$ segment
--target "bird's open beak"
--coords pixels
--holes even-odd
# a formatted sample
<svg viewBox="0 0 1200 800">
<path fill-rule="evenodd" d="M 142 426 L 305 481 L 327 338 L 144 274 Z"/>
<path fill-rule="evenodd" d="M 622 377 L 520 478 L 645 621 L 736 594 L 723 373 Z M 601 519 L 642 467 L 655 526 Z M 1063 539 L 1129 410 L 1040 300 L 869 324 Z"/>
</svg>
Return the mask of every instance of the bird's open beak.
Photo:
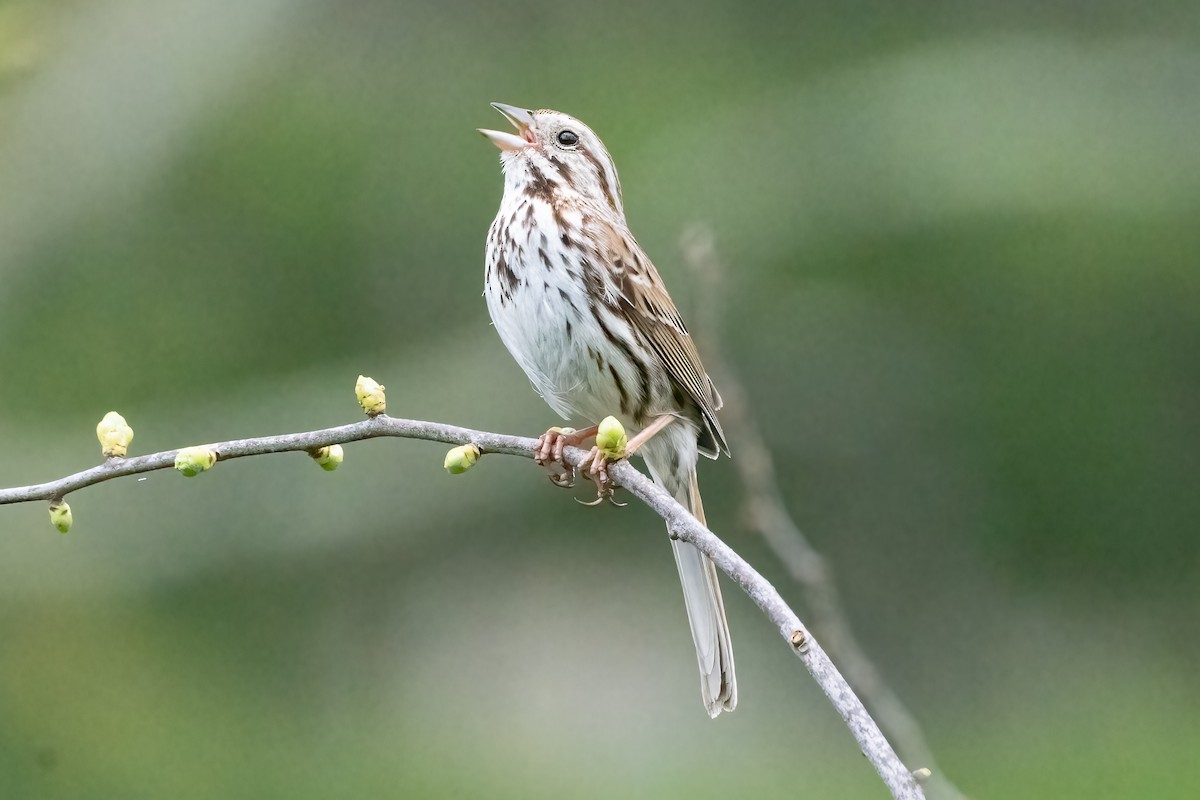
<svg viewBox="0 0 1200 800">
<path fill-rule="evenodd" d="M 531 127 L 533 120 L 532 111 L 501 103 L 490 104 L 506 117 L 514 126 L 517 130 L 519 135 L 487 129 L 478 129 L 481 134 L 488 138 L 502 150 L 507 151 L 515 151 L 533 143 L 536 139 Z"/>
</svg>

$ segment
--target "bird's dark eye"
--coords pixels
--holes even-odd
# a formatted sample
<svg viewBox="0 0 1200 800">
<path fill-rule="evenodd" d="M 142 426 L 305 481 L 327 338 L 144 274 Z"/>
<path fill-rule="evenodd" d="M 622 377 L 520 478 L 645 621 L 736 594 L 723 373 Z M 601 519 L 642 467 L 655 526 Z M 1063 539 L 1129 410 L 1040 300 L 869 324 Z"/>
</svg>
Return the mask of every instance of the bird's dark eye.
<svg viewBox="0 0 1200 800">
<path fill-rule="evenodd" d="M 562 130 L 557 136 L 557 140 L 559 144 L 568 147 L 575 146 L 578 142 L 578 137 L 576 133 L 570 130 Z"/>
</svg>

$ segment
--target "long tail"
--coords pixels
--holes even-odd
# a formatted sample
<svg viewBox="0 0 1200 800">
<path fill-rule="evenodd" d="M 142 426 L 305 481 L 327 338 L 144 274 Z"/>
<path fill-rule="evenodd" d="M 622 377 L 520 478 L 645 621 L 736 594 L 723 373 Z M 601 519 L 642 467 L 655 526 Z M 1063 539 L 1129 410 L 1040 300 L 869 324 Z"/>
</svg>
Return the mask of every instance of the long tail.
<svg viewBox="0 0 1200 800">
<path fill-rule="evenodd" d="M 710 717 L 714 718 L 723 711 L 733 711 L 738 700 L 731 641 L 716 568 L 712 561 L 691 544 L 677 540 L 671 541 L 681 580 L 689 623 L 696 648 L 701 680 L 702 699 Z M 705 522 L 694 466 L 688 484 L 678 491 L 676 499 L 687 507 L 701 523 Z"/>
</svg>

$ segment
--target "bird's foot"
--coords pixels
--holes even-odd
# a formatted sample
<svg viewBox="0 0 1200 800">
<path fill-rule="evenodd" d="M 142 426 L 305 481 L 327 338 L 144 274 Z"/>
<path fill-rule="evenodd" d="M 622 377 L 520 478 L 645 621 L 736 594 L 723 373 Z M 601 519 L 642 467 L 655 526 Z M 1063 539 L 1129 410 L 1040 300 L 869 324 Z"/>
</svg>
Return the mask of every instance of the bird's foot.
<svg viewBox="0 0 1200 800">
<path fill-rule="evenodd" d="M 609 460 L 598 447 L 594 447 L 580 464 L 578 468 L 584 475 L 594 483 L 597 493 L 596 499 L 590 502 L 577 501 L 584 505 L 595 506 L 607 500 L 617 506 L 622 507 L 627 504 L 617 502 L 614 498 L 615 487 L 608 473 Z"/>
<path fill-rule="evenodd" d="M 562 488 L 572 488 L 575 482 L 575 468 L 564 459 L 564 449 L 568 446 L 578 446 L 596 434 L 596 425 L 580 430 L 569 428 L 551 427 L 538 440 L 535 450 L 534 462 L 546 468 L 551 482 Z"/>
</svg>

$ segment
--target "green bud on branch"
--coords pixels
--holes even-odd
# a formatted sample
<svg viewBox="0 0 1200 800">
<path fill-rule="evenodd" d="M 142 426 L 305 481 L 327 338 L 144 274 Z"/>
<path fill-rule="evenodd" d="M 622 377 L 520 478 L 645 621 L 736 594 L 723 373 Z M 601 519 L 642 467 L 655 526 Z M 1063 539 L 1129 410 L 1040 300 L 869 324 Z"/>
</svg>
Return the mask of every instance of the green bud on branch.
<svg viewBox="0 0 1200 800">
<path fill-rule="evenodd" d="M 626 433 L 620 422 L 614 416 L 608 416 L 599 424 L 596 437 L 596 445 L 608 461 L 616 461 L 624 458 L 626 454 L 626 448 L 628 441 Z"/>
<path fill-rule="evenodd" d="M 444 461 L 444 468 L 452 475 L 462 474 L 472 467 L 481 455 L 480 449 L 474 443 L 452 448 L 447 454 Z"/>
<path fill-rule="evenodd" d="M 310 455 L 323 470 L 330 471 L 335 471 L 344 459 L 344 452 L 341 444 L 333 444 L 335 445 L 325 446 L 308 452 Z"/>
<path fill-rule="evenodd" d="M 133 430 L 122 415 L 114 411 L 109 411 L 96 427 L 96 434 L 102 449 L 102 453 L 105 458 L 126 456 L 128 447 L 134 436 Z"/>
<path fill-rule="evenodd" d="M 213 467 L 217 460 L 217 453 L 209 447 L 203 446 L 197 446 L 181 449 L 177 454 L 175 459 L 174 468 L 186 477 L 192 477 Z"/>
<path fill-rule="evenodd" d="M 60 532 L 66 533 L 70 530 L 73 521 L 73 517 L 71 509 L 69 505 L 65 500 L 51 502 L 49 509 L 50 521 Z"/>
<path fill-rule="evenodd" d="M 385 387 L 381 385 L 371 378 L 360 374 L 355 387 L 356 395 L 360 405 L 370 418 L 385 413 L 386 409 Z"/>
</svg>

